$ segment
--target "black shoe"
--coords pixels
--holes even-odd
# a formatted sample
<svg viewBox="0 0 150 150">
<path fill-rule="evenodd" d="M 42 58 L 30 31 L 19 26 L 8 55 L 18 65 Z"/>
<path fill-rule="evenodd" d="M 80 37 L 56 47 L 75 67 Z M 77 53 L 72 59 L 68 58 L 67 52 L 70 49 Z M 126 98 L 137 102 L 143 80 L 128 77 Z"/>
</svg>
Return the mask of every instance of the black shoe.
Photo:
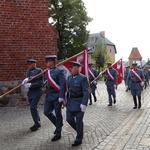
<svg viewBox="0 0 150 150">
<path fill-rule="evenodd" d="M 76 141 L 71 145 L 73 146 L 77 146 L 83 143 L 81 142 Z"/>
<path fill-rule="evenodd" d="M 34 125 L 31 127 L 30 128 L 31 131 L 35 131 L 39 129 L 38 128 L 42 127 L 41 126 L 40 124 L 38 125 Z"/>
<path fill-rule="evenodd" d="M 92 105 L 92 103 L 89 103 L 89 105 Z"/>
<path fill-rule="evenodd" d="M 98 101 L 96 100 L 98 99 L 94 99 L 94 102 Z"/>
<path fill-rule="evenodd" d="M 108 104 L 108 106 L 112 106 L 112 104 Z"/>
<path fill-rule="evenodd" d="M 138 108 L 139 110 L 141 107 L 141 105 L 139 105 Z"/>
<path fill-rule="evenodd" d="M 58 133 L 57 132 L 55 128 L 54 134 Z"/>
<path fill-rule="evenodd" d="M 114 105 L 116 103 L 116 99 L 114 99 Z"/>
<path fill-rule="evenodd" d="M 62 136 L 59 136 L 55 135 L 51 140 L 52 141 L 56 141 L 62 138 L 60 137 Z"/>
<path fill-rule="evenodd" d="M 137 107 L 138 106 L 134 106 L 133 109 L 136 109 Z"/>
</svg>

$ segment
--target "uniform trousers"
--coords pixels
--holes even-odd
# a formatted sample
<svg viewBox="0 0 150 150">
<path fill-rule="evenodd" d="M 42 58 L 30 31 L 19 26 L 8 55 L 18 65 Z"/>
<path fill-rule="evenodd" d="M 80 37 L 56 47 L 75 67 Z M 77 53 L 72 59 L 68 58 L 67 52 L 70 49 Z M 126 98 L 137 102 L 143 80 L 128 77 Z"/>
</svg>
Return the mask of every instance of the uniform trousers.
<svg viewBox="0 0 150 150">
<path fill-rule="evenodd" d="M 83 134 L 83 120 L 84 112 L 80 111 L 71 111 L 67 109 L 66 113 L 67 115 L 66 119 L 67 121 L 70 125 L 77 133 L 76 140 L 74 141 L 81 142 L 82 142 Z"/>
<path fill-rule="evenodd" d="M 37 105 L 40 99 L 40 97 L 36 98 L 33 98 L 29 99 L 30 109 L 31 115 L 35 124 L 36 125 L 40 125 L 40 118 Z"/>
<path fill-rule="evenodd" d="M 56 128 L 56 136 L 61 136 L 61 132 L 63 124 L 63 120 L 61 111 L 62 107 L 62 101 L 61 103 L 57 100 L 52 101 L 48 101 L 46 100 L 44 107 L 44 112 L 45 116 L 47 116 L 49 120 L 53 123 Z M 53 112 L 53 111 L 55 111 L 55 116 Z"/>
<path fill-rule="evenodd" d="M 109 104 L 112 104 L 112 95 L 114 99 L 116 98 L 115 89 L 113 85 L 107 85 L 107 89 L 109 100 Z"/>
</svg>

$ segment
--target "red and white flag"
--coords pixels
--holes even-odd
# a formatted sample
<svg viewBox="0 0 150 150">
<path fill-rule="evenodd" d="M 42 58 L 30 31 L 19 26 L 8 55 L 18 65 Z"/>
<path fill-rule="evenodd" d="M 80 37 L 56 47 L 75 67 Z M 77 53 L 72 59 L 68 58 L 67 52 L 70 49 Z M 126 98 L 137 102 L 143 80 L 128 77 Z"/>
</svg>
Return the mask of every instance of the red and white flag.
<svg viewBox="0 0 150 150">
<path fill-rule="evenodd" d="M 124 73 L 123 72 L 123 63 L 121 58 L 120 60 L 119 60 L 112 65 L 112 66 L 117 72 L 117 84 L 118 86 L 121 82 L 122 83 Z"/>
<path fill-rule="evenodd" d="M 88 53 L 86 49 L 84 50 L 78 54 L 75 54 L 77 55 L 70 57 L 72 58 L 69 58 L 63 62 L 62 62 L 60 66 L 58 63 L 58 69 L 59 67 L 62 71 L 63 69 L 66 77 L 66 80 L 70 74 L 69 67 L 70 69 L 70 61 L 75 61 L 80 63 L 81 65 L 80 69 L 80 73 L 86 76 L 88 80 Z"/>
</svg>

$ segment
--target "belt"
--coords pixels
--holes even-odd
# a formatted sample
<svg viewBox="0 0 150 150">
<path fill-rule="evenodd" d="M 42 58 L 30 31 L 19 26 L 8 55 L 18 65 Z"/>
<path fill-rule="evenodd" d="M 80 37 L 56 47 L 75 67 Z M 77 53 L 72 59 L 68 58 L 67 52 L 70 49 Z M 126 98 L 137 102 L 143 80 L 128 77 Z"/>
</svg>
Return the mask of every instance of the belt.
<svg viewBox="0 0 150 150">
<path fill-rule="evenodd" d="M 37 90 L 43 88 L 41 87 L 38 87 L 34 88 L 29 88 L 29 90 Z"/>
<path fill-rule="evenodd" d="M 68 97 L 73 98 L 79 98 L 83 97 L 83 94 L 78 94 L 76 95 L 71 95 Z"/>
<path fill-rule="evenodd" d="M 130 81 L 133 83 L 141 83 L 138 81 Z"/>
<path fill-rule="evenodd" d="M 112 82 L 114 81 L 110 79 L 106 79 L 106 81 L 112 81 Z"/>
<path fill-rule="evenodd" d="M 48 89 L 52 89 L 54 88 L 48 87 L 45 88 Z"/>
</svg>

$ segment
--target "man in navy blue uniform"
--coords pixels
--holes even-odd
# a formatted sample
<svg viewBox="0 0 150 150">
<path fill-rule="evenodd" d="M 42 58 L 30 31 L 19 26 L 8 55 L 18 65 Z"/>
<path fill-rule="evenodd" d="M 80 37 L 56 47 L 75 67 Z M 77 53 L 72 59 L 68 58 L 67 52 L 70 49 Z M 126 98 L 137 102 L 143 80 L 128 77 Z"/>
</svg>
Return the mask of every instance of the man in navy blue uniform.
<svg viewBox="0 0 150 150">
<path fill-rule="evenodd" d="M 149 84 L 149 75 L 147 70 L 144 66 L 143 71 L 143 73 L 145 78 L 144 85 L 145 90 L 146 88 Z"/>
<path fill-rule="evenodd" d="M 130 70 L 128 69 L 131 67 L 127 66 L 126 65 L 124 72 L 124 81 L 126 86 L 127 75 L 128 76 Z M 129 88 L 129 86 L 126 87 L 126 92 L 128 92 Z"/>
<path fill-rule="evenodd" d="M 131 93 L 133 97 L 134 105 L 133 109 L 136 109 L 137 107 L 137 102 L 136 95 L 138 98 L 138 108 L 141 108 L 141 94 L 142 88 L 144 85 L 144 80 L 145 80 L 143 72 L 141 69 L 138 69 L 137 63 L 133 63 L 132 65 L 133 69 L 131 69 L 129 74 L 127 78 L 126 84 L 128 85 L 128 83 L 130 83 L 131 89 Z"/>
<path fill-rule="evenodd" d="M 68 89 L 67 98 L 66 109 L 67 107 L 66 115 L 67 113 L 66 119 L 67 121 L 70 125 L 77 133 L 76 139 L 72 145 L 72 146 L 76 146 L 81 144 L 82 143 L 83 135 L 83 118 L 84 114 L 88 101 L 88 93 L 89 95 L 88 87 L 88 83 L 87 78 L 83 75 L 79 73 L 79 67 L 81 66 L 80 63 L 73 61 L 71 61 L 70 64 L 70 70 L 71 76 L 68 77 L 67 84 L 67 91 Z"/>
<path fill-rule="evenodd" d="M 61 132 L 63 124 L 62 111 L 61 113 L 62 106 L 62 102 L 63 102 L 65 98 L 66 84 L 65 76 L 63 72 L 63 70 L 61 70 L 57 67 L 56 66 L 56 55 L 49 55 L 45 57 L 46 61 L 46 65 L 48 69 L 48 70 L 45 75 L 46 93 L 46 98 L 44 108 L 44 113 L 48 118 L 54 125 L 56 128 L 55 133 L 54 131 L 55 136 L 50 140 L 52 141 L 56 141 L 60 139 L 61 137 Z M 53 112 L 53 111 L 55 111 L 55 116 Z"/>
<path fill-rule="evenodd" d="M 108 106 L 112 106 L 112 98 L 113 96 L 114 104 L 116 103 L 116 95 L 115 91 L 117 83 L 117 73 L 115 69 L 111 67 L 112 63 L 110 62 L 107 63 L 107 68 L 105 72 L 102 73 L 102 75 L 105 75 L 105 83 L 107 87 L 108 96 L 109 98 L 109 102 Z"/>
<path fill-rule="evenodd" d="M 39 115 L 38 108 L 37 106 L 39 101 L 41 97 L 43 92 L 42 93 L 42 88 L 43 80 L 42 75 L 36 78 L 29 82 L 28 83 L 28 79 L 33 77 L 42 72 L 42 69 L 36 67 L 36 63 L 37 61 L 33 59 L 29 59 L 28 61 L 27 59 L 28 69 L 29 69 L 26 74 L 26 78 L 23 80 L 22 84 L 23 84 L 25 88 L 29 89 L 28 93 L 27 94 L 30 106 L 30 109 L 31 113 L 34 123 L 34 124 L 31 128 L 30 127 L 31 131 L 35 131 L 38 130 L 39 127 L 41 127 L 40 117 Z"/>
<path fill-rule="evenodd" d="M 96 81 L 92 81 L 98 76 L 98 72 L 93 68 L 92 69 L 93 64 L 91 63 L 88 64 L 89 70 L 89 79 L 91 91 L 92 93 L 89 94 L 90 101 L 89 105 L 92 105 L 92 94 L 94 98 L 94 102 L 98 101 L 97 100 L 97 98 L 95 92 L 95 91 L 97 87 L 97 82 Z"/>
</svg>

